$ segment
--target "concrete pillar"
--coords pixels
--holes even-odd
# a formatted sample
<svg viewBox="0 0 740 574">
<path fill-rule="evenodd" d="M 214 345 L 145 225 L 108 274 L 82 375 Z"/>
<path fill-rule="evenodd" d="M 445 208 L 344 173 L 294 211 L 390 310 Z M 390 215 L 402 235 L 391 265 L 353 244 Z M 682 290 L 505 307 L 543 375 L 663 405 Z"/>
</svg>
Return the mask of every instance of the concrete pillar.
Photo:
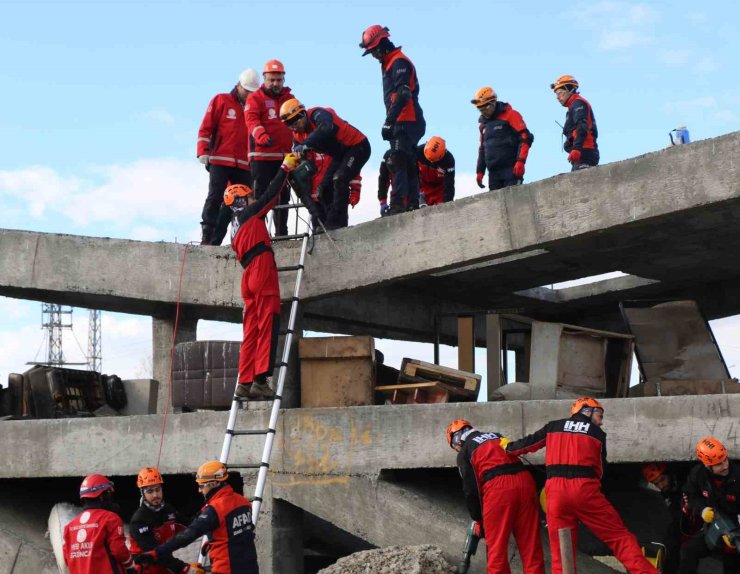
<svg viewBox="0 0 740 574">
<path fill-rule="evenodd" d="M 487 400 L 491 400 L 492 394 L 501 386 L 502 382 L 501 347 L 501 323 L 500 316 L 496 314 L 488 314 L 485 319 L 486 323 L 487 372 Z"/>
<path fill-rule="evenodd" d="M 260 571 L 284 574 L 303 574 L 304 570 L 303 539 L 303 510 L 282 500 L 273 498 L 269 479 L 257 527 L 256 546 Z"/>
<path fill-rule="evenodd" d="M 288 368 L 282 395 L 282 408 L 299 408 L 301 403 L 300 394 L 300 362 L 298 354 L 298 341 L 302 336 L 303 312 L 299 303 L 295 320 L 294 331 L 291 347 L 288 360 Z M 281 332 L 287 331 L 288 327 L 291 305 L 291 303 L 284 303 L 281 307 L 281 321 L 280 328 Z M 280 335 L 278 346 L 278 355 L 276 358 L 276 364 L 282 361 L 285 336 Z M 276 368 L 273 375 L 273 386 L 277 386 L 277 381 L 278 369 Z"/>
<path fill-rule="evenodd" d="M 175 319 L 174 315 L 166 317 L 152 317 L 152 352 L 153 378 L 159 381 L 159 386 L 157 404 L 157 414 L 163 414 L 168 403 L 168 390 L 170 378 L 172 350 Z M 182 311 L 178 321 L 178 328 L 175 343 L 196 341 L 197 319 L 184 317 Z"/>
</svg>

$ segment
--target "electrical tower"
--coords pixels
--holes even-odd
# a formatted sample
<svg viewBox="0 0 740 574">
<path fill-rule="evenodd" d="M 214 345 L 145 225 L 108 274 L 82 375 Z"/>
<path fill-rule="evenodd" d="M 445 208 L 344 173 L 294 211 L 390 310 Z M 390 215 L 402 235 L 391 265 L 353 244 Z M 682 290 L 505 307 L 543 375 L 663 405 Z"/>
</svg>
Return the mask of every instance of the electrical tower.
<svg viewBox="0 0 740 574">
<path fill-rule="evenodd" d="M 101 310 L 89 309 L 89 316 L 88 341 L 88 366 L 91 371 L 102 372 L 102 341 L 101 318 Z"/>
<path fill-rule="evenodd" d="M 46 329 L 48 333 L 48 338 L 47 357 L 46 364 L 53 366 L 62 366 L 67 363 L 64 358 L 63 347 L 63 329 L 72 329 L 72 309 L 71 307 L 50 303 L 42 303 L 42 328 Z M 64 322 L 66 317 L 68 322 Z"/>
</svg>

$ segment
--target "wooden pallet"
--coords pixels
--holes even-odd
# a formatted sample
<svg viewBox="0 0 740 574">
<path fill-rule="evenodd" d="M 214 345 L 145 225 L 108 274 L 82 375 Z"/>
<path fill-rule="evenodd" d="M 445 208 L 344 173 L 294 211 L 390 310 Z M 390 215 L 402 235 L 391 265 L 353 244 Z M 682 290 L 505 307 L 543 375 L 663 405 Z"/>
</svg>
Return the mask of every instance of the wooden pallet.
<svg viewBox="0 0 740 574">
<path fill-rule="evenodd" d="M 454 388 L 462 389 L 471 393 L 477 398 L 481 382 L 481 376 L 476 374 L 458 370 L 413 359 L 404 358 L 402 362 L 401 371 L 399 378 L 399 383 L 419 383 L 427 381 L 436 381 Z"/>
<path fill-rule="evenodd" d="M 430 382 L 379 386 L 375 388 L 376 393 L 383 395 L 385 404 L 417 404 L 440 403 L 463 401 L 475 401 L 478 394 L 463 388 L 454 387 L 438 381 Z"/>
</svg>

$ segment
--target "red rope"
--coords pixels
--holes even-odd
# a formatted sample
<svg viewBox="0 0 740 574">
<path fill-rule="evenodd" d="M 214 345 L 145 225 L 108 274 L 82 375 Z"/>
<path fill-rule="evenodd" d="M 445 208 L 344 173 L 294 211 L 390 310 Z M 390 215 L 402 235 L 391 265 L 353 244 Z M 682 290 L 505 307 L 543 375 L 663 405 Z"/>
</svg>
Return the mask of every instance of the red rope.
<svg viewBox="0 0 740 574">
<path fill-rule="evenodd" d="M 160 436 L 159 450 L 158 454 L 156 467 L 159 468 L 164 441 L 166 425 L 171 401 L 171 390 L 173 377 L 174 363 L 174 357 L 177 331 L 179 321 L 182 285 L 185 264 L 187 257 L 189 243 L 184 245 L 184 251 L 179 276 L 178 289 L 176 307 L 176 311 L 170 356 L 169 378 L 167 386 L 167 400 L 163 418 Z"/>
</svg>

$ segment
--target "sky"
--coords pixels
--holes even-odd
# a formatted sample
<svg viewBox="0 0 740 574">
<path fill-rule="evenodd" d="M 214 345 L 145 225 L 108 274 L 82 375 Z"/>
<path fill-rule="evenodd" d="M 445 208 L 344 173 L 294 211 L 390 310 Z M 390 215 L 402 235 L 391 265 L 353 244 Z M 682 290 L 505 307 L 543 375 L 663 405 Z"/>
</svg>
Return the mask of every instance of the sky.
<svg viewBox="0 0 740 574">
<path fill-rule="evenodd" d="M 488 85 L 522 114 L 535 139 L 527 164 L 526 182 L 568 171 L 559 126 L 565 115 L 548 86 L 561 74 L 574 74 L 596 114 L 602 165 L 669 146 L 668 131 L 686 124 L 693 140 L 709 138 L 740 129 L 740 40 L 736 32 L 740 9 L 735 2 L 721 1 L 707 5 L 681 0 L 669 2 L 505 2 L 431 1 L 215 2 L 161 1 L 49 2 L 0 0 L 4 30 L 0 37 L 2 102 L 0 113 L 3 143 L 0 159 L 0 228 L 183 243 L 199 238 L 199 217 L 209 180 L 195 156 L 197 131 L 210 98 L 234 87 L 240 71 L 277 57 L 286 65 L 286 83 L 306 106 L 330 106 L 369 137 L 374 153 L 363 171 L 364 185 L 361 203 L 350 213 L 350 225 L 377 217 L 376 171 L 385 146 L 379 137 L 384 115 L 379 64 L 358 47 L 362 31 L 371 24 L 388 25 L 392 39 L 416 65 L 428 136 L 441 135 L 456 158 L 458 197 L 480 192 L 473 182 L 477 149 L 477 114 L 470 101 L 477 89 Z M 39 303 L 0 298 L 0 381 L 45 355 Z M 151 321 L 143 316 L 103 313 L 103 370 L 126 377 L 147 375 L 151 361 Z M 740 321 L 728 318 L 717 324 L 718 338 L 729 365 L 740 365 Z M 81 360 L 86 345 L 87 311 L 74 311 L 75 336 L 65 338 L 65 353 L 70 361 Z M 201 321 L 198 338 L 239 338 L 239 326 Z M 403 354 L 431 360 L 431 345 L 402 347 Z M 395 346 L 379 341 L 391 364 L 401 361 Z M 454 350 L 446 349 L 442 359 L 454 365 Z"/>
</svg>

